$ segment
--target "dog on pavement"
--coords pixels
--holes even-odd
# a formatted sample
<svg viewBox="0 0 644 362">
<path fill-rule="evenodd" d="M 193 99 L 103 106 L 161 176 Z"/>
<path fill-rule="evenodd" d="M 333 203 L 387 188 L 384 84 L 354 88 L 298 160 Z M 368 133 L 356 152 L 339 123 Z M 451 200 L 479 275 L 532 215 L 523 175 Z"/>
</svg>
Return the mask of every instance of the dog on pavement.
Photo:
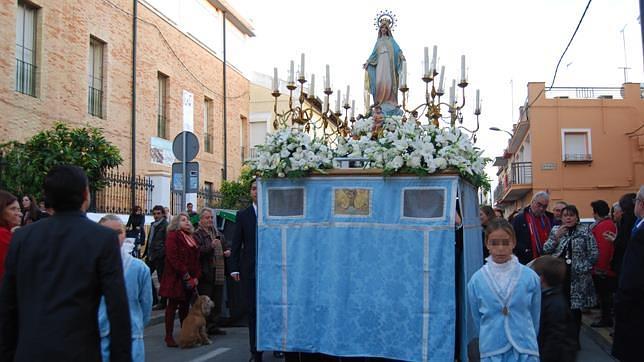
<svg viewBox="0 0 644 362">
<path fill-rule="evenodd" d="M 206 319 L 214 305 L 214 304 L 208 296 L 204 295 L 200 295 L 195 302 L 183 322 L 178 340 L 178 344 L 180 348 L 191 348 L 200 345 L 206 345 L 212 343 L 206 332 Z"/>
</svg>

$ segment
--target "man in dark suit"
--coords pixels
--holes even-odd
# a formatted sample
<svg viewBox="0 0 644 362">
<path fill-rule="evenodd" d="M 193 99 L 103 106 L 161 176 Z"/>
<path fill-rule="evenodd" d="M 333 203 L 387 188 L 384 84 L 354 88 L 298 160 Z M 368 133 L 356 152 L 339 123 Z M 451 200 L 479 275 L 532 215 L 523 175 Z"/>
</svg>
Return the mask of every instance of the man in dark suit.
<svg viewBox="0 0 644 362">
<path fill-rule="evenodd" d="M 641 186 L 635 198 L 635 216 L 639 217 L 632 231 L 631 237 L 626 247 L 618 282 L 618 288 L 614 299 L 615 321 L 615 326 L 612 353 L 619 361 L 642 361 L 642 350 L 641 345 L 644 340 L 644 186 Z"/>
<path fill-rule="evenodd" d="M 152 210 L 154 221 L 150 227 L 150 232 L 148 236 L 147 253 L 147 262 L 151 275 L 156 270 L 159 282 L 160 282 L 163 272 L 165 260 L 165 241 L 167 233 L 168 222 L 165 216 L 165 209 L 160 205 L 155 205 Z M 164 310 L 166 302 L 164 298 L 158 298 L 156 289 L 153 281 L 152 285 L 153 293 L 153 303 L 155 310 Z"/>
<path fill-rule="evenodd" d="M 516 215 L 513 220 L 512 223 L 516 236 L 516 245 L 513 252 L 517 257 L 520 263 L 525 264 L 542 255 L 542 249 L 554 224 L 554 219 L 553 214 L 547 211 L 550 198 L 549 194 L 543 190 L 534 194 L 530 205 Z M 567 230 L 563 227 L 561 233 Z"/>
<path fill-rule="evenodd" d="M 251 356 L 251 361 L 262 361 L 262 351 L 257 351 L 256 344 L 256 246 L 257 216 L 257 191 L 255 179 L 251 183 L 250 192 L 253 204 L 247 208 L 237 212 L 236 219 L 236 229 L 233 237 L 232 246 L 232 253 L 230 259 L 230 263 L 231 277 L 236 281 L 242 281 L 242 289 L 243 297 L 247 304 L 249 331 L 249 337 Z"/>
<path fill-rule="evenodd" d="M 101 295 L 105 296 L 111 331 L 110 355 L 112 361 L 131 361 L 131 332 L 128 306 L 117 234 L 112 230 L 90 221 L 85 215 L 90 199 L 87 177 L 81 168 L 73 166 L 56 166 L 47 175 L 44 182 L 45 196 L 55 211 L 53 216 L 19 229 L 14 234 L 6 260 L 6 273 L 0 289 L 0 361 L 101 361 L 98 315 L 99 302 Z"/>
</svg>

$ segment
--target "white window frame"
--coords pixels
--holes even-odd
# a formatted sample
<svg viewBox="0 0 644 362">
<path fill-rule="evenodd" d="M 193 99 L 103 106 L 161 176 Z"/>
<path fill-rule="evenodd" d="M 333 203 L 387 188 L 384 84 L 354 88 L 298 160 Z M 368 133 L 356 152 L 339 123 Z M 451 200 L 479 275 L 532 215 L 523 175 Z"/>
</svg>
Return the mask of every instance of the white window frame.
<svg viewBox="0 0 644 362">
<path fill-rule="evenodd" d="M 561 128 L 561 152 L 562 162 L 588 162 L 592 161 L 592 145 L 591 128 Z M 587 152 L 588 158 L 583 160 L 575 159 L 566 159 L 566 134 L 574 134 L 586 134 L 587 146 Z"/>
</svg>

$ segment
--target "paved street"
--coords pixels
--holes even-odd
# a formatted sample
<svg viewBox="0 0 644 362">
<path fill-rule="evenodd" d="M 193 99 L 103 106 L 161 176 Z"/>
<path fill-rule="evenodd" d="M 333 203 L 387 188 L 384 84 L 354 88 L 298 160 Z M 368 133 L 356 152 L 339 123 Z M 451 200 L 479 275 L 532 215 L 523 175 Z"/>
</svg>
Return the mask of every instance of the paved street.
<svg viewBox="0 0 644 362">
<path fill-rule="evenodd" d="M 222 336 L 211 336 L 213 344 L 196 348 L 183 350 L 176 348 L 167 348 L 163 342 L 164 332 L 164 325 L 161 323 L 147 328 L 145 336 L 146 360 L 157 362 L 203 362 L 212 361 L 235 362 L 245 362 L 249 359 L 247 329 L 238 327 L 226 329 L 228 335 Z M 582 329 L 582 335 L 581 340 L 582 348 L 576 361 L 583 362 L 615 362 L 603 348 L 592 339 L 586 329 Z M 284 360 L 276 359 L 270 353 L 265 353 L 264 361 L 273 362 Z M 178 321 L 174 332 L 179 330 Z"/>
</svg>

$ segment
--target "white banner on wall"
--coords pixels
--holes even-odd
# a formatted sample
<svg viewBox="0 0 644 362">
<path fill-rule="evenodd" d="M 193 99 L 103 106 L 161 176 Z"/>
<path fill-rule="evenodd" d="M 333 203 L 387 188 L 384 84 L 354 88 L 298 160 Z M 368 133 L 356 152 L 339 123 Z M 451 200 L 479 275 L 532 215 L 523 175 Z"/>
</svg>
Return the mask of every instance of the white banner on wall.
<svg viewBox="0 0 644 362">
<path fill-rule="evenodd" d="M 190 92 L 183 90 L 183 130 L 186 131 L 194 132 L 194 95 Z"/>
</svg>

